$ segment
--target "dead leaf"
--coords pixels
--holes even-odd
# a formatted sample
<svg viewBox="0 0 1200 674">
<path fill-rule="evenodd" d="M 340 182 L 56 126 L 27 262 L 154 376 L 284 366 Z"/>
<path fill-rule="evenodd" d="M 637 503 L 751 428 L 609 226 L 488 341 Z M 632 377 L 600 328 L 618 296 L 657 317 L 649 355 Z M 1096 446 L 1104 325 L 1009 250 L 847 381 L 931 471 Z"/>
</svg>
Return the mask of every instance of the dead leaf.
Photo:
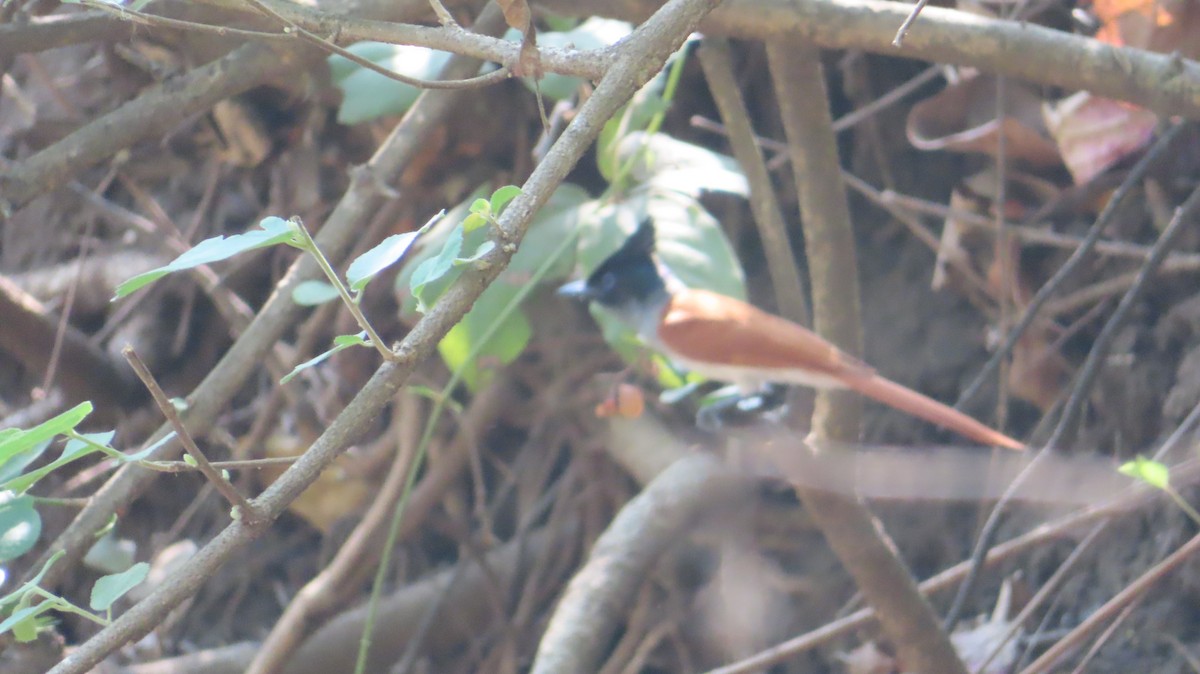
<svg viewBox="0 0 1200 674">
<path fill-rule="evenodd" d="M 906 126 L 906 133 L 911 144 L 918 149 L 933 151 L 938 150 L 996 155 L 1002 133 L 1008 158 L 1023 160 L 1034 166 L 1058 166 L 1061 162 L 1058 150 L 1045 128 L 1041 113 L 1041 98 L 1031 90 L 1014 82 L 1008 85 L 1003 119 L 996 119 L 996 79 L 989 76 L 973 76 L 952 85 L 935 95 L 915 105 L 909 113 Z"/>
<path fill-rule="evenodd" d="M 1045 106 L 1044 113 L 1047 127 L 1057 143 L 1063 159 L 1076 184 L 1085 184 L 1114 165 L 1146 146 L 1152 139 L 1158 120 L 1155 114 L 1143 108 L 1116 100 L 1095 96 L 1088 92 L 1079 92 L 1055 104 Z"/>
</svg>

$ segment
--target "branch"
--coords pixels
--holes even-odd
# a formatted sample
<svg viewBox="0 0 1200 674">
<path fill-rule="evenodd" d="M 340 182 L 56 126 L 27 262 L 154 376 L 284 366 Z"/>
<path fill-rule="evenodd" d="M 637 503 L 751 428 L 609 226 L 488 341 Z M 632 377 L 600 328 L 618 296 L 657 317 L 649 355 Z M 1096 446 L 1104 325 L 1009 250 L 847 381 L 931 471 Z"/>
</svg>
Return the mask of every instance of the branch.
<svg viewBox="0 0 1200 674">
<path fill-rule="evenodd" d="M 912 4 L 879 0 L 741 0 L 726 3 L 711 13 L 700 28 L 707 34 L 762 41 L 785 37 L 802 39 L 822 48 L 851 49 L 964 66 L 1041 84 L 1091 92 L 1144 106 L 1164 116 L 1176 114 L 1200 119 L 1200 63 L 1170 55 L 1105 44 L 1092 39 L 1023 22 L 994 19 L 940 7 L 926 7 L 898 50 L 892 44 L 897 29 L 912 10 Z M 648 0 L 544 0 L 540 6 L 572 16 L 600 15 L 634 21 L 650 12 L 655 3 Z"/>
<path fill-rule="evenodd" d="M 800 203 L 813 292 L 814 327 L 818 333 L 853 354 L 861 352 L 862 335 L 854 241 L 818 50 L 795 39 L 767 42 L 768 61 L 783 120 Z M 966 670 L 928 603 L 921 595 L 912 575 L 894 551 L 894 546 L 866 508 L 857 498 L 794 482 L 793 487 L 869 603 L 875 608 L 884 631 L 909 671 L 965 674 Z M 812 420 L 813 434 L 819 441 L 857 441 L 861 422 L 861 401 L 846 391 L 820 391 Z M 798 288 L 776 286 L 777 294 L 799 292 Z"/>
<path fill-rule="evenodd" d="M 623 43 L 618 61 L 523 186 L 521 193 L 507 206 L 495 229 L 500 244 L 482 258 L 448 290 L 429 313 L 423 317 L 396 349 L 397 360 L 383 364 L 313 445 L 253 503 L 268 520 L 278 516 L 340 453 L 360 436 L 418 366 L 435 353 L 438 341 L 465 315 L 482 292 L 506 268 L 534 215 L 592 144 L 610 117 L 659 70 L 716 0 L 672 0 Z M 52 674 L 82 674 L 123 644 L 145 635 L 182 601 L 193 593 L 238 550 L 261 533 L 245 522 L 234 521 L 153 592 L 80 647 L 52 670 Z M 423 98 L 452 96 L 455 92 L 430 91 Z M 337 211 L 358 207 L 348 195 Z M 499 16 L 493 4 L 483 14 L 492 22 Z"/>
<path fill-rule="evenodd" d="M 360 168 L 347 191 L 314 240 L 332 264 L 339 264 L 375 214 L 391 199 L 378 186 L 393 183 L 423 147 L 433 127 L 440 123 L 459 98 L 451 92 L 419 98 L 392 134 L 365 166 Z M 217 365 L 189 397 L 184 422 L 201 436 L 259 367 L 283 333 L 306 312 L 291 299 L 293 289 L 302 282 L 322 277 L 315 260 L 301 255 L 283 277 L 265 305 Z M 106 525 L 113 514 L 131 504 L 157 476 L 153 472 L 132 464 L 122 467 L 94 496 L 32 569 L 40 569 L 55 551 L 63 550 L 67 554 L 49 570 L 44 578 L 45 586 L 54 586 L 70 574 L 81 557 L 94 542 L 94 533 Z M 478 62 L 471 59 L 454 59 L 442 73 L 456 79 L 478 70 Z M 160 448 L 149 460 L 173 459 L 179 452 L 179 442 L 173 441 Z M 161 437 L 171 429 L 165 426 L 152 437 Z"/>
</svg>

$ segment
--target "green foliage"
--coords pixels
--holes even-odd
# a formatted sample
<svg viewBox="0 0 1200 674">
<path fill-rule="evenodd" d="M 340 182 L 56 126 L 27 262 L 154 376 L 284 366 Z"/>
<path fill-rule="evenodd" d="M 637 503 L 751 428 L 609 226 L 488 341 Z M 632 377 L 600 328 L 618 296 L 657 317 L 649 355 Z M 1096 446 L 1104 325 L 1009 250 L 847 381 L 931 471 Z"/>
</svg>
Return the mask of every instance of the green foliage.
<svg viewBox="0 0 1200 674">
<path fill-rule="evenodd" d="M 5 562 L 19 557 L 32 549 L 41 533 L 42 523 L 40 515 L 34 506 L 34 499 L 25 495 L 18 495 L 11 491 L 2 491 L 0 495 L 0 562 Z"/>
<path fill-rule="evenodd" d="M 349 284 L 350 290 L 357 293 L 362 291 L 370 280 L 385 269 L 400 260 L 407 252 L 418 237 L 426 231 L 434 222 L 432 220 L 418 231 L 396 234 L 388 237 L 379 244 L 357 258 L 351 263 L 346 273 Z"/>
<path fill-rule="evenodd" d="M 372 120 L 381 116 L 402 114 L 416 101 L 422 90 L 385 76 L 338 55 L 334 55 L 328 58 L 333 82 L 343 92 L 343 99 L 338 111 L 338 123 L 352 125 Z M 349 47 L 348 51 L 379 66 L 408 77 L 426 80 L 436 79 L 450 57 L 450 53 L 437 51 L 423 47 L 372 42 L 361 42 Z"/>
<path fill-rule="evenodd" d="M 1138 479 L 1157 489 L 1164 490 L 1170 490 L 1169 477 L 1169 469 L 1165 464 L 1140 456 L 1118 467 L 1121 473 Z"/>
<path fill-rule="evenodd" d="M 0 433 L 0 563 L 11 561 L 29 552 L 37 544 L 43 522 L 37 508 L 39 500 L 27 493 L 39 480 L 69 463 L 96 453 L 102 453 L 123 462 L 142 460 L 170 436 L 135 454 L 127 455 L 111 447 L 114 432 L 82 433 L 76 429 L 92 411 L 91 403 L 82 403 L 30 429 L 8 429 Z M 41 588 L 37 584 L 61 553 L 45 564 L 37 577 L 0 600 L 0 616 L 6 616 L 0 624 L 0 635 L 11 630 L 18 641 L 31 641 L 49 624 L 48 613 L 54 611 L 77 613 L 102 624 L 104 620 Z M 143 579 L 126 571 L 119 579 L 102 578 L 94 595 L 107 602 L 106 607 Z M 30 471 L 34 461 L 42 457 L 58 435 L 68 439 L 59 458 Z"/>
<path fill-rule="evenodd" d="M 534 218 L 522 243 L 506 269 L 492 286 L 488 288 L 464 318 L 439 344 L 439 353 L 452 371 L 459 372 L 470 389 L 475 390 L 485 381 L 489 371 L 512 361 L 523 352 L 532 334 L 528 319 L 519 306 L 509 308 L 528 283 L 555 285 L 567 277 L 573 265 L 570 247 L 560 254 L 564 242 L 573 239 L 582 216 L 595 205 L 584 189 L 564 183 Z M 397 285 L 404 299 L 403 309 L 410 315 L 423 312 L 461 275 L 463 265 L 476 261 L 481 254 L 491 249 L 490 228 L 482 226 L 494 221 L 520 189 L 510 186 L 499 188 L 489 198 L 480 190 L 451 210 L 440 227 L 429 233 L 424 250 L 414 254 L 397 278 Z M 462 256 L 462 250 L 476 251 L 467 257 Z"/>
<path fill-rule="evenodd" d="M 145 580 L 150 570 L 149 564 L 142 562 L 133 565 L 125 571 L 101 577 L 94 584 L 90 600 L 90 607 L 97 611 L 108 611 L 117 600 Z"/>
<path fill-rule="evenodd" d="M 299 246 L 300 242 L 296 224 L 277 217 L 268 217 L 259 223 L 260 229 L 228 237 L 220 236 L 204 240 L 165 266 L 142 273 L 124 282 L 117 287 L 114 300 L 124 297 L 170 273 L 184 270 L 224 260 L 238 254 L 283 243 Z"/>
<path fill-rule="evenodd" d="M 323 304 L 338 298 L 339 294 L 337 288 L 327 282 L 316 280 L 310 280 L 299 283 L 293 290 L 292 298 L 295 303 L 302 306 L 315 306 Z"/>
<path fill-rule="evenodd" d="M 280 380 L 280 384 L 286 384 L 304 370 L 316 366 L 338 352 L 354 347 L 365 347 L 370 346 L 365 331 L 354 335 L 339 335 L 334 338 L 334 347 L 298 365 Z M 189 460 L 191 456 L 185 456 L 184 461 Z"/>
<path fill-rule="evenodd" d="M 1170 470 L 1168 466 L 1160 462 L 1139 456 L 1122 465 L 1118 469 L 1121 473 L 1142 481 L 1152 487 L 1160 490 L 1167 494 L 1196 524 L 1200 524 L 1200 513 L 1176 490 L 1170 485 Z"/>
</svg>

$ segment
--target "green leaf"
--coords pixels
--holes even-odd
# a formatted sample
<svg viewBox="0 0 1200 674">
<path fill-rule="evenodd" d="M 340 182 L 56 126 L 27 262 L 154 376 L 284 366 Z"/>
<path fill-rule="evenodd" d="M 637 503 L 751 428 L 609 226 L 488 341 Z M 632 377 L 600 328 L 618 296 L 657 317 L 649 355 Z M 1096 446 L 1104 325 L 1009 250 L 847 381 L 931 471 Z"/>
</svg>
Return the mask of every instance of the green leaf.
<svg viewBox="0 0 1200 674">
<path fill-rule="evenodd" d="M 621 139 L 616 147 L 617 161 L 622 164 L 635 158 L 630 176 L 634 181 L 699 197 L 703 191 L 720 191 L 749 197 L 748 183 L 735 160 L 705 148 L 675 139 L 665 134 L 649 134 L 634 132 Z"/>
<path fill-rule="evenodd" d="M 559 186 L 535 216 L 519 248 L 500 278 L 502 282 L 517 286 L 527 284 L 534 274 L 556 250 L 564 239 L 577 237 L 581 222 L 593 217 L 598 205 L 583 188 L 570 183 L 564 183 Z M 561 256 L 545 274 L 540 282 L 557 286 L 569 276 L 575 264 L 574 254 Z"/>
<path fill-rule="evenodd" d="M 1118 468 L 1121 473 L 1141 480 L 1153 487 L 1166 491 L 1170 489 L 1169 480 L 1169 469 L 1165 464 L 1139 456 L 1131 461 L 1124 464 Z"/>
<path fill-rule="evenodd" d="M 280 380 L 280 384 L 286 384 L 301 372 L 322 362 L 340 351 L 357 346 L 370 346 L 365 331 L 354 335 L 342 335 L 334 338 L 335 347 L 307 361 L 298 365 Z"/>
<path fill-rule="evenodd" d="M 623 109 L 606 123 L 597 140 L 596 147 L 597 166 L 603 178 L 611 183 L 616 177 L 618 165 L 616 147 L 628 133 L 644 130 L 656 115 L 665 111 L 666 105 L 662 99 L 662 93 L 667 79 L 661 72 L 640 89 Z"/>
<path fill-rule="evenodd" d="M 150 565 L 145 562 L 139 562 L 123 572 L 101 577 L 95 583 L 91 594 L 90 605 L 93 610 L 100 611 L 107 611 L 118 599 L 145 580 L 150 570 Z"/>
<path fill-rule="evenodd" d="M 89 450 L 109 451 L 114 454 L 120 454 L 110 444 L 115 435 L 115 431 L 79 434 L 75 437 L 69 438 L 60 457 L 64 458 L 75 458 L 77 454 L 82 455 L 90 452 Z"/>
<path fill-rule="evenodd" d="M 202 241 L 167 265 L 143 273 L 133 277 L 117 287 L 114 300 L 126 296 L 168 274 L 227 259 L 237 254 L 282 243 L 289 243 L 294 240 L 297 225 L 277 217 L 264 218 L 259 224 L 260 229 L 250 231 L 244 234 L 229 236 L 219 236 Z"/>
<path fill-rule="evenodd" d="M 465 217 L 462 224 L 463 229 L 465 233 L 470 233 L 488 224 L 489 221 L 487 217 L 479 213 L 474 212 Z"/>
<path fill-rule="evenodd" d="M 431 284 L 441 279 L 453 268 L 454 262 L 459 256 L 463 247 L 464 233 L 462 227 L 455 227 L 447 237 L 439 254 L 422 262 L 413 272 L 410 284 L 412 294 L 418 301 L 418 310 L 422 313 L 426 312 L 440 294 L 427 293 L 426 288 Z"/>
<path fill-rule="evenodd" d="M 453 262 L 455 266 L 462 266 L 467 265 L 476 261 L 488 253 L 495 248 L 495 243 L 490 240 L 483 242 L 475 251 L 471 256 L 463 258 L 464 257 L 456 258 Z"/>
<path fill-rule="evenodd" d="M 506 206 L 510 202 L 517 196 L 521 194 L 522 190 L 518 187 L 513 185 L 507 185 L 497 189 L 492 195 L 489 203 L 491 213 L 498 217 Z"/>
<path fill-rule="evenodd" d="M 50 447 L 53 441 L 48 439 L 38 444 L 28 451 L 23 452 L 12 457 L 6 462 L 0 464 L 0 485 L 18 476 L 30 465 L 43 455 L 46 449 Z"/>
<path fill-rule="evenodd" d="M 37 638 L 37 632 L 41 625 L 37 620 L 38 616 L 52 609 L 57 605 L 57 600 L 48 599 L 36 605 L 24 607 L 17 610 L 0 624 L 0 635 L 11 630 L 20 642 L 27 643 Z"/>
<path fill-rule="evenodd" d="M 337 299 L 339 295 L 338 290 L 328 282 L 316 280 L 310 280 L 299 283 L 293 290 L 292 295 L 294 303 L 303 306 L 317 306 L 328 302 Z"/>
<path fill-rule="evenodd" d="M 446 214 L 443 210 L 436 214 L 418 230 L 389 236 L 379 244 L 357 258 L 350 264 L 346 275 L 352 291 L 360 292 L 374 276 L 401 259 L 408 252 L 415 241 Z"/>
<path fill-rule="evenodd" d="M 16 456 L 24 452 L 36 450 L 41 444 L 73 429 L 89 415 L 93 408 L 91 402 L 84 402 L 30 429 L 6 433 L 0 439 L 0 467 Z"/>
<path fill-rule="evenodd" d="M 20 496 L 10 491 L 0 492 L 0 563 L 7 562 L 24 554 L 34 547 L 41 533 L 42 525 L 40 516 L 34 506 L 34 499 L 27 496 Z"/>
<path fill-rule="evenodd" d="M 369 121 L 385 115 L 403 114 L 416 100 L 421 90 L 365 68 L 337 54 L 329 58 L 334 83 L 343 93 L 343 99 L 338 111 L 338 123 L 351 125 Z M 437 78 L 450 56 L 448 52 L 434 51 L 424 47 L 367 42 L 362 42 L 348 47 L 349 51 L 391 71 L 414 78 L 429 80 Z"/>
<path fill-rule="evenodd" d="M 492 214 L 491 205 L 487 199 L 477 198 L 471 204 L 469 208 L 469 212 L 475 214 L 483 215 L 487 216 Z"/>
<path fill-rule="evenodd" d="M 443 339 L 438 345 L 439 353 L 452 371 L 458 371 L 461 367 L 463 380 L 472 391 L 477 390 L 494 369 L 510 363 L 520 355 L 528 343 L 532 333 L 528 320 L 519 310 L 512 312 L 497 329 L 486 343 L 478 343 L 520 289 L 497 282 L 484 292 L 471 310 Z M 467 363 L 467 359 L 475 348 L 480 348 L 474 361 Z"/>
</svg>

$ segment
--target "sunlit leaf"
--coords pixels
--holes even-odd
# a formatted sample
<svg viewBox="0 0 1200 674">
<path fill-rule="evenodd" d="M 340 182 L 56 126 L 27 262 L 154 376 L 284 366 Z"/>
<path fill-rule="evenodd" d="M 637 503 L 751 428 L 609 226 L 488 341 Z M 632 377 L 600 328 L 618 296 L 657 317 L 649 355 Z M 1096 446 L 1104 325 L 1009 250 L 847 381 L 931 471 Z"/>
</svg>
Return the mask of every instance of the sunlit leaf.
<svg viewBox="0 0 1200 674">
<path fill-rule="evenodd" d="M 113 300 L 126 296 L 168 274 L 227 259 L 235 255 L 249 251 L 292 241 L 296 233 L 296 225 L 280 218 L 272 216 L 264 219 L 259 224 L 259 229 L 242 234 L 227 237 L 219 236 L 202 241 L 167 265 L 137 275 L 124 282 L 117 287 Z"/>
<path fill-rule="evenodd" d="M 1163 490 L 1169 490 L 1169 469 L 1165 464 L 1139 456 L 1119 467 L 1119 471 L 1123 474 L 1139 479 L 1153 487 Z"/>
</svg>

